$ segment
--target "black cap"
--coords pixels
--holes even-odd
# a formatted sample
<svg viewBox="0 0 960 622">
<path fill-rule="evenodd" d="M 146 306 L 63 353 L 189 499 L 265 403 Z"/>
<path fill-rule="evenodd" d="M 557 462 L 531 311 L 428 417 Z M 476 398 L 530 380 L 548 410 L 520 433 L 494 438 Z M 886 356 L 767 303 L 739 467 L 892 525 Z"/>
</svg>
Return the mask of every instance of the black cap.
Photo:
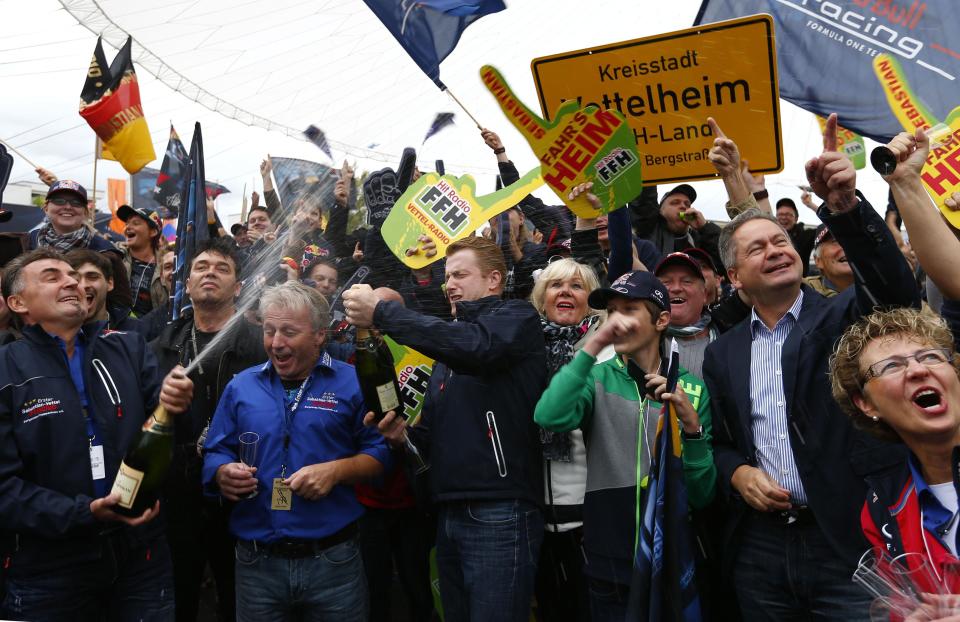
<svg viewBox="0 0 960 622">
<path fill-rule="evenodd" d="M 247 231 L 249 227 L 243 223 L 236 223 L 230 227 L 230 231 L 231 235 L 236 236 L 240 230 Z"/>
<path fill-rule="evenodd" d="M 657 264 L 654 270 L 654 274 L 658 276 L 663 269 L 672 266 L 682 266 L 692 271 L 694 275 L 703 280 L 705 280 L 699 261 L 688 254 L 683 252 L 675 252 L 667 255 Z"/>
<path fill-rule="evenodd" d="M 775 210 L 782 206 L 786 205 L 792 208 L 796 213 L 797 209 L 795 202 L 791 198 L 787 197 L 783 197 L 777 201 L 775 205 Z"/>
<path fill-rule="evenodd" d="M 664 194 L 660 201 L 661 205 L 671 195 L 679 193 L 687 196 L 692 204 L 696 201 L 697 195 L 693 187 L 687 184 L 680 184 Z"/>
<path fill-rule="evenodd" d="M 814 240 L 814 247 L 818 247 L 824 242 L 834 240 L 834 236 L 827 226 L 827 225 L 822 223 L 817 227 Z"/>
<path fill-rule="evenodd" d="M 597 289 L 590 293 L 587 303 L 594 309 L 606 309 L 610 298 L 621 297 L 638 300 L 649 300 L 665 311 L 670 311 L 669 294 L 662 282 L 652 273 L 638 270 L 624 274 L 612 283 L 610 287 Z"/>
<path fill-rule="evenodd" d="M 128 205 L 121 205 L 117 210 L 116 214 L 119 219 L 125 222 L 133 216 L 138 216 L 147 222 L 150 227 L 159 232 L 162 231 L 162 222 L 159 216 L 155 211 L 142 208 L 134 208 Z"/>
</svg>

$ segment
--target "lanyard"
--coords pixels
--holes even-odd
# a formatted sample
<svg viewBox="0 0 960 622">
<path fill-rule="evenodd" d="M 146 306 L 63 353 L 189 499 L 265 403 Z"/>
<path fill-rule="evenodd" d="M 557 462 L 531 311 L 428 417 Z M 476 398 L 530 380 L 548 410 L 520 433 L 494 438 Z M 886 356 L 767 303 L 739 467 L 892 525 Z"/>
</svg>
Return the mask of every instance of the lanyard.
<svg viewBox="0 0 960 622">
<path fill-rule="evenodd" d="M 286 470 L 286 464 L 289 454 L 289 449 L 291 438 L 291 430 L 294 418 L 305 391 L 310 383 L 312 374 L 305 378 L 292 402 L 289 405 L 285 404 L 284 413 L 284 426 L 283 447 L 284 455 L 281 467 L 280 477 L 284 479 Z"/>
</svg>

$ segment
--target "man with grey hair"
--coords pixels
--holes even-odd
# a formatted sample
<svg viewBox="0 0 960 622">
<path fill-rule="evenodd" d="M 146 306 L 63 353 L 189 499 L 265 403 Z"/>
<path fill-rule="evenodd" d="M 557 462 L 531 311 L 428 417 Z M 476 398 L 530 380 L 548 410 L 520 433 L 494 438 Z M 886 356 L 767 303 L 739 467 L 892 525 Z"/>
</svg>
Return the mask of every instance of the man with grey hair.
<svg viewBox="0 0 960 622">
<path fill-rule="evenodd" d="M 824 203 L 818 213 L 844 249 L 856 276 L 855 286 L 829 300 L 801 283 L 802 262 L 787 232 L 777 220 L 752 208 L 733 219 L 720 234 L 720 249 L 731 283 L 750 297 L 753 304 L 749 320 L 739 323 L 707 348 L 703 369 L 716 414 L 715 456 L 720 494 L 729 502 L 725 534 L 726 561 L 743 614 L 750 620 L 781 620 L 812 616 L 822 620 L 869 620 L 869 603 L 865 593 L 849 579 L 867 544 L 858 528 L 865 474 L 902 460 L 903 452 L 856 432 L 831 398 L 827 367 L 833 344 L 847 325 L 879 305 L 920 307 L 919 291 L 909 268 L 878 214 L 855 189 L 856 174 L 852 163 L 836 150 L 836 115 L 831 115 L 824 133 L 824 152 L 806 163 L 807 180 Z"/>
<path fill-rule="evenodd" d="M 364 513 L 351 485 L 378 476 L 389 462 L 389 452 L 381 435 L 362 424 L 366 410 L 354 368 L 331 358 L 323 349 L 329 317 L 327 302 L 319 292 L 298 282 L 286 282 L 266 289 L 260 301 L 264 346 L 270 361 L 241 372 L 228 384 L 212 420 L 205 447 L 203 481 L 207 491 L 237 502 L 230 519 L 230 532 L 237 538 L 236 555 L 237 620 L 319 619 L 365 622 L 368 608 L 367 589 L 357 541 L 357 520 Z M 255 453 L 244 453 L 252 440 Z"/>
</svg>

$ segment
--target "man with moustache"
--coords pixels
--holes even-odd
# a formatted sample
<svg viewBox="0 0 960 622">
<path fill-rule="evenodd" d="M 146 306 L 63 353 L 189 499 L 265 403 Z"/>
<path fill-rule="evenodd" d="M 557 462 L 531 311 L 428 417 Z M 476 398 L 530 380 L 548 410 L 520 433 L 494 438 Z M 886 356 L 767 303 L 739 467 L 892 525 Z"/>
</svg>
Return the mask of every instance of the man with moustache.
<svg viewBox="0 0 960 622">
<path fill-rule="evenodd" d="M 816 230 L 816 236 L 813 248 L 812 255 L 820 274 L 816 276 L 809 276 L 804 278 L 804 282 L 825 297 L 833 297 L 853 285 L 854 279 L 852 268 L 846 257 L 844 250 L 825 225 L 821 224 Z"/>
<path fill-rule="evenodd" d="M 204 354 L 202 361 L 190 375 L 194 383 L 194 397 L 187 411 L 176 418 L 174 456 L 166 488 L 168 536 L 173 559 L 177 620 L 196 620 L 204 568 L 209 561 L 216 581 L 220 620 L 233 620 L 234 614 L 233 540 L 227 529 L 230 505 L 221 499 L 205 498 L 202 493 L 201 478 L 202 459 L 198 449 L 221 395 L 234 375 L 247 368 L 266 360 L 261 330 L 241 317 L 237 317 L 233 326 L 227 329 L 228 322 L 237 314 L 236 299 L 240 292 L 239 263 L 232 240 L 224 237 L 207 240 L 200 245 L 192 261 L 186 283 L 186 291 L 192 302 L 192 309 L 167 326 L 151 345 L 156 352 L 161 370 L 171 369 L 178 364 L 187 367 L 221 332 L 228 331 L 225 337 Z"/>
</svg>

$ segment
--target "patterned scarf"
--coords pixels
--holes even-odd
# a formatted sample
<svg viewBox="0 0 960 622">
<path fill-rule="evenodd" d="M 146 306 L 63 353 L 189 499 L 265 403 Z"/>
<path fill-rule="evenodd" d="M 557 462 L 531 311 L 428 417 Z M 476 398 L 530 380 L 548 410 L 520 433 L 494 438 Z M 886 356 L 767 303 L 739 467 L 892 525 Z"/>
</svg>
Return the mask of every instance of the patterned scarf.
<svg viewBox="0 0 960 622">
<path fill-rule="evenodd" d="M 550 378 L 574 357 L 574 346 L 599 320 L 599 315 L 589 315 L 577 325 L 560 325 L 541 317 L 541 323 L 545 338 L 548 372 Z M 572 444 L 569 433 L 556 433 L 540 428 L 540 438 L 544 457 L 548 460 L 564 462 L 572 462 L 571 454 Z"/>
<path fill-rule="evenodd" d="M 688 337 L 696 335 L 708 327 L 713 318 L 708 311 L 704 311 L 698 321 L 691 325 L 685 326 L 668 326 L 666 333 L 668 336 L 679 337 Z"/>
<path fill-rule="evenodd" d="M 39 231 L 38 241 L 39 247 L 50 247 L 64 254 L 72 249 L 88 247 L 92 236 L 91 232 L 87 227 L 82 226 L 76 231 L 63 235 L 57 233 L 50 222 L 46 222 Z"/>
</svg>

